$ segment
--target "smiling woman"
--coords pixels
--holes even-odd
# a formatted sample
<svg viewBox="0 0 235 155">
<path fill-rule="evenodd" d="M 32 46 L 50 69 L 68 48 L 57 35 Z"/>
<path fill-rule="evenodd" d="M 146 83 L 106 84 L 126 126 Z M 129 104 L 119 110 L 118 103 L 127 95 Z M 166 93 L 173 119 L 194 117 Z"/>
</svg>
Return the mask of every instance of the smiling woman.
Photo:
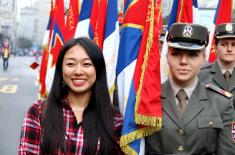
<svg viewBox="0 0 235 155">
<path fill-rule="evenodd" d="M 111 103 L 108 91 L 104 59 L 100 48 L 91 40 L 86 38 L 79 38 L 68 41 L 62 48 L 58 57 L 52 87 L 47 100 L 43 101 L 39 101 L 30 108 L 27 116 L 23 124 L 19 148 L 19 154 L 25 154 L 29 153 L 36 154 L 66 154 L 89 155 L 93 154 L 104 155 L 117 155 L 122 153 L 118 144 L 122 125 L 122 116 L 118 113 L 115 110 Z"/>
</svg>

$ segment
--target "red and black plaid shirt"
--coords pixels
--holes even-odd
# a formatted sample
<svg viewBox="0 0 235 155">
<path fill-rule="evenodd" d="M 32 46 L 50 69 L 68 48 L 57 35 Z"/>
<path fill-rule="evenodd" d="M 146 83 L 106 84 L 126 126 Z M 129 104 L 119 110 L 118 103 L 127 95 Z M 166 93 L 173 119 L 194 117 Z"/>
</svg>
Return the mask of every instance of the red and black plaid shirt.
<svg viewBox="0 0 235 155">
<path fill-rule="evenodd" d="M 42 115 L 42 101 L 38 101 L 32 105 L 29 110 L 23 122 L 21 133 L 20 144 L 18 150 L 18 155 L 37 155 L 41 154 L 40 145 L 40 140 L 42 127 L 41 126 L 41 121 L 40 119 Z M 76 118 L 68 103 L 63 106 L 63 110 L 65 125 L 65 132 L 66 154 L 70 154 L 83 155 L 82 149 L 84 145 L 83 136 L 83 129 L 81 123 L 77 124 Z M 114 127 L 115 133 L 121 133 L 122 123 L 123 123 L 122 116 L 118 114 L 114 116 Z M 120 136 L 119 134 L 116 139 L 119 140 Z M 99 147 L 99 142 L 98 144 L 98 149 Z M 57 154 L 63 154 L 61 153 L 57 152 L 59 153 Z"/>
</svg>

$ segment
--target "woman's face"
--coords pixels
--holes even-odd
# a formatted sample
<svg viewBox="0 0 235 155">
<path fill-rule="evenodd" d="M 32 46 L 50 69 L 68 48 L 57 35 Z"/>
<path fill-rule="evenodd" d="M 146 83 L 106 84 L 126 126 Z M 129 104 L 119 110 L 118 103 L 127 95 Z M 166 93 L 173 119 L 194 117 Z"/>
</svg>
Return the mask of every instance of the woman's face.
<svg viewBox="0 0 235 155">
<path fill-rule="evenodd" d="M 180 86 L 184 87 L 190 85 L 194 80 L 199 72 L 201 67 L 205 60 L 205 56 L 203 52 L 201 51 L 193 52 L 185 50 L 170 48 L 169 49 L 167 57 L 169 66 L 172 76 L 173 80 Z"/>
<path fill-rule="evenodd" d="M 96 72 L 95 67 L 92 62 L 90 58 L 84 49 L 79 45 L 74 45 L 76 46 L 71 47 L 66 53 L 64 57 L 62 67 L 62 71 L 63 79 L 67 86 L 68 86 L 69 90 L 76 94 L 80 94 L 89 93 L 93 90 L 91 89 L 95 82 L 96 78 Z"/>
</svg>

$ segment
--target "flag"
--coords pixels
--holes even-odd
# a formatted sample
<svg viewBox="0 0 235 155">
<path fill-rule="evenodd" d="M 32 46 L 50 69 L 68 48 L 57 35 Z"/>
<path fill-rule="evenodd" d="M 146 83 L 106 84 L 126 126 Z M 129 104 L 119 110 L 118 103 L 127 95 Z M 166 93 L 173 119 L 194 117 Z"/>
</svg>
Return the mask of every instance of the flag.
<svg viewBox="0 0 235 155">
<path fill-rule="evenodd" d="M 158 38 L 158 34 L 156 30 L 157 26 L 156 22 L 157 18 L 155 0 L 140 0 L 138 1 L 126 0 L 124 8 L 124 17 L 121 29 L 121 35 L 120 42 L 116 73 L 117 71 L 117 78 L 118 90 L 120 109 L 124 116 L 124 120 L 120 144 L 121 148 L 126 154 L 131 155 L 144 154 L 144 141 L 143 137 L 153 134 L 155 132 L 160 130 L 162 121 L 162 114 L 160 94 L 161 94 L 160 69 L 160 65 L 158 47 L 158 41 L 153 41 Z"/>
<path fill-rule="evenodd" d="M 49 19 L 46 30 L 44 34 L 43 42 L 42 45 L 43 49 L 42 58 L 40 65 L 39 78 L 39 84 L 40 88 L 39 89 L 39 93 L 41 98 L 45 98 L 47 96 L 46 79 L 47 67 L 48 63 L 49 51 L 49 45 L 52 33 L 53 24 L 54 16 L 54 4 L 52 0 L 51 2 L 51 7 Z"/>
<path fill-rule="evenodd" d="M 93 0 L 83 0 L 81 5 L 79 6 L 81 6 L 81 10 L 79 15 L 79 19 L 77 25 L 75 33 L 74 38 L 82 37 L 86 37 L 91 38 L 89 35 L 89 30 L 90 20 L 91 12 L 92 8 Z"/>
<path fill-rule="evenodd" d="M 219 0 L 218 3 L 215 15 L 213 22 L 213 24 L 210 28 L 210 38 L 208 46 L 206 50 L 207 55 L 209 55 L 208 58 L 209 62 L 214 62 L 212 61 L 216 60 L 215 47 L 215 39 L 214 41 L 215 28 L 216 26 L 223 23 L 227 23 L 232 22 L 232 0 Z"/>
<path fill-rule="evenodd" d="M 80 2 L 80 0 L 70 0 L 69 7 L 67 11 L 67 19 L 65 28 L 65 32 L 66 32 L 64 37 L 65 42 L 70 39 L 74 38 L 74 36 L 76 29 L 78 21 L 79 15 L 80 6 L 79 8 Z"/>
<path fill-rule="evenodd" d="M 33 70 L 37 68 L 39 65 L 35 60 L 30 66 Z"/>
<path fill-rule="evenodd" d="M 108 1 L 104 0 L 95 0 L 91 1 L 90 0 L 86 1 L 83 1 L 79 19 L 79 23 L 78 23 L 76 32 L 75 37 L 84 36 L 86 36 L 94 40 L 101 49 L 105 60 L 107 76 L 107 84 L 108 86 L 111 99 L 115 88 L 116 68 L 117 56 L 119 44 L 119 34 L 118 11 L 118 4 L 117 0 Z M 83 30 L 83 32 L 80 31 Z"/>
<path fill-rule="evenodd" d="M 153 23 L 156 24 L 156 30 L 157 32 L 155 33 L 161 34 L 162 25 L 163 21 L 162 16 L 161 1 L 162 0 L 156 0 L 155 7 L 155 12 L 156 16 L 155 20 L 157 20 Z M 160 35 L 159 36 L 160 38 Z"/>
<path fill-rule="evenodd" d="M 105 23 L 104 38 L 102 50 L 103 55 L 105 60 L 107 77 L 107 83 L 109 91 L 111 98 L 112 99 L 115 87 L 116 73 L 116 68 L 118 53 L 120 37 L 119 32 L 118 10 L 118 1 L 116 0 L 112 0 L 112 2 L 108 0 L 106 18 Z"/>
<path fill-rule="evenodd" d="M 167 27 L 167 30 L 168 32 L 171 26 L 171 25 L 178 22 L 191 23 L 196 23 L 198 22 L 197 19 L 198 5 L 197 0 L 174 0 L 173 3 L 169 19 Z M 166 37 L 165 38 L 165 39 L 162 50 L 161 59 L 161 79 L 162 83 L 166 81 L 168 78 L 170 74 L 166 56 L 168 51 L 167 40 L 166 42 Z M 167 37 L 167 31 L 165 37 L 166 35 Z"/>
<path fill-rule="evenodd" d="M 49 91 L 51 87 L 54 75 L 55 67 L 58 55 L 59 55 L 60 50 L 64 43 L 65 26 L 64 11 L 64 0 L 56 0 L 55 4 L 54 13 L 53 29 L 50 43 L 49 52 L 48 66 L 47 67 L 46 80 L 47 90 Z"/>
</svg>

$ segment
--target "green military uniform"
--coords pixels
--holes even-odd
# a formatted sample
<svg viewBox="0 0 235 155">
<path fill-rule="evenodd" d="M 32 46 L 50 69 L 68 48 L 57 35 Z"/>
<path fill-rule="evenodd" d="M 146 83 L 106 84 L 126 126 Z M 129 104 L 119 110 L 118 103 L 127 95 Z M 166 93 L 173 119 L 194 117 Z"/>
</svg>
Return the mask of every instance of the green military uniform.
<svg viewBox="0 0 235 155">
<path fill-rule="evenodd" d="M 228 95 L 223 95 L 224 93 L 221 89 L 217 89 L 212 86 L 207 86 L 200 82 L 199 81 L 190 99 L 189 104 L 184 112 L 183 116 L 180 117 L 178 113 L 178 108 L 176 105 L 172 89 L 169 81 L 166 81 L 162 86 L 162 96 L 163 118 L 163 123 L 161 131 L 153 135 L 146 138 L 146 155 L 174 154 L 191 155 L 193 154 L 202 155 L 208 154 L 207 155 L 213 154 L 220 155 L 235 155 L 235 143 L 232 136 L 232 122 L 235 122 L 235 113 L 232 107 L 232 97 Z"/>
<path fill-rule="evenodd" d="M 231 78 L 232 79 L 228 82 L 226 82 L 224 77 L 221 71 L 220 67 L 218 63 L 218 61 L 213 62 L 215 63 L 210 64 L 208 63 L 204 65 L 201 69 L 199 76 L 200 80 L 204 82 L 205 84 L 212 83 L 217 86 L 229 92 L 234 96 L 235 96 L 235 71 L 234 69 Z M 235 108 L 235 98 L 233 98 L 233 105 Z"/>
<path fill-rule="evenodd" d="M 199 53 L 204 51 L 208 43 L 208 29 L 198 24 L 174 23 L 171 27 L 167 37 L 168 47 L 173 48 L 168 58 L 174 57 L 173 61 L 176 61 L 177 66 L 171 70 L 176 70 L 172 74 L 170 80 L 166 81 L 162 86 L 162 95 L 161 97 L 163 113 L 162 124 L 162 129 L 154 134 L 145 138 L 145 155 L 224 155 L 235 155 L 235 112 L 232 104 L 233 98 L 231 94 L 214 85 L 210 84 L 206 85 L 198 79 L 196 77 L 193 73 L 197 74 L 197 66 L 190 65 L 187 59 L 191 59 L 199 57 L 201 53 Z M 188 83 L 190 78 L 186 77 L 181 72 L 177 71 L 180 67 L 185 65 L 190 66 L 193 70 L 189 69 L 193 79 L 195 78 L 194 82 L 190 84 Z M 178 88 L 185 90 L 187 96 L 184 101 L 184 107 L 183 102 L 178 96 Z M 188 80 L 181 79 L 177 79 L 181 85 L 174 85 L 174 78 L 181 76 Z M 186 55 L 187 51 L 192 54 Z M 184 60 L 180 59 L 184 56 Z"/>
<path fill-rule="evenodd" d="M 208 63 L 203 66 L 199 75 L 199 78 L 205 83 L 212 83 L 221 88 L 229 92 L 234 96 L 235 94 L 235 73 L 234 69 L 232 73 L 231 80 L 228 82 L 226 82 L 219 65 L 218 60 L 211 64 Z M 216 27 L 216 32 L 215 39 L 232 38 L 235 40 L 235 23 L 231 23 L 227 24 L 221 24 Z M 233 99 L 233 104 L 235 108 L 235 96 Z"/>
</svg>

